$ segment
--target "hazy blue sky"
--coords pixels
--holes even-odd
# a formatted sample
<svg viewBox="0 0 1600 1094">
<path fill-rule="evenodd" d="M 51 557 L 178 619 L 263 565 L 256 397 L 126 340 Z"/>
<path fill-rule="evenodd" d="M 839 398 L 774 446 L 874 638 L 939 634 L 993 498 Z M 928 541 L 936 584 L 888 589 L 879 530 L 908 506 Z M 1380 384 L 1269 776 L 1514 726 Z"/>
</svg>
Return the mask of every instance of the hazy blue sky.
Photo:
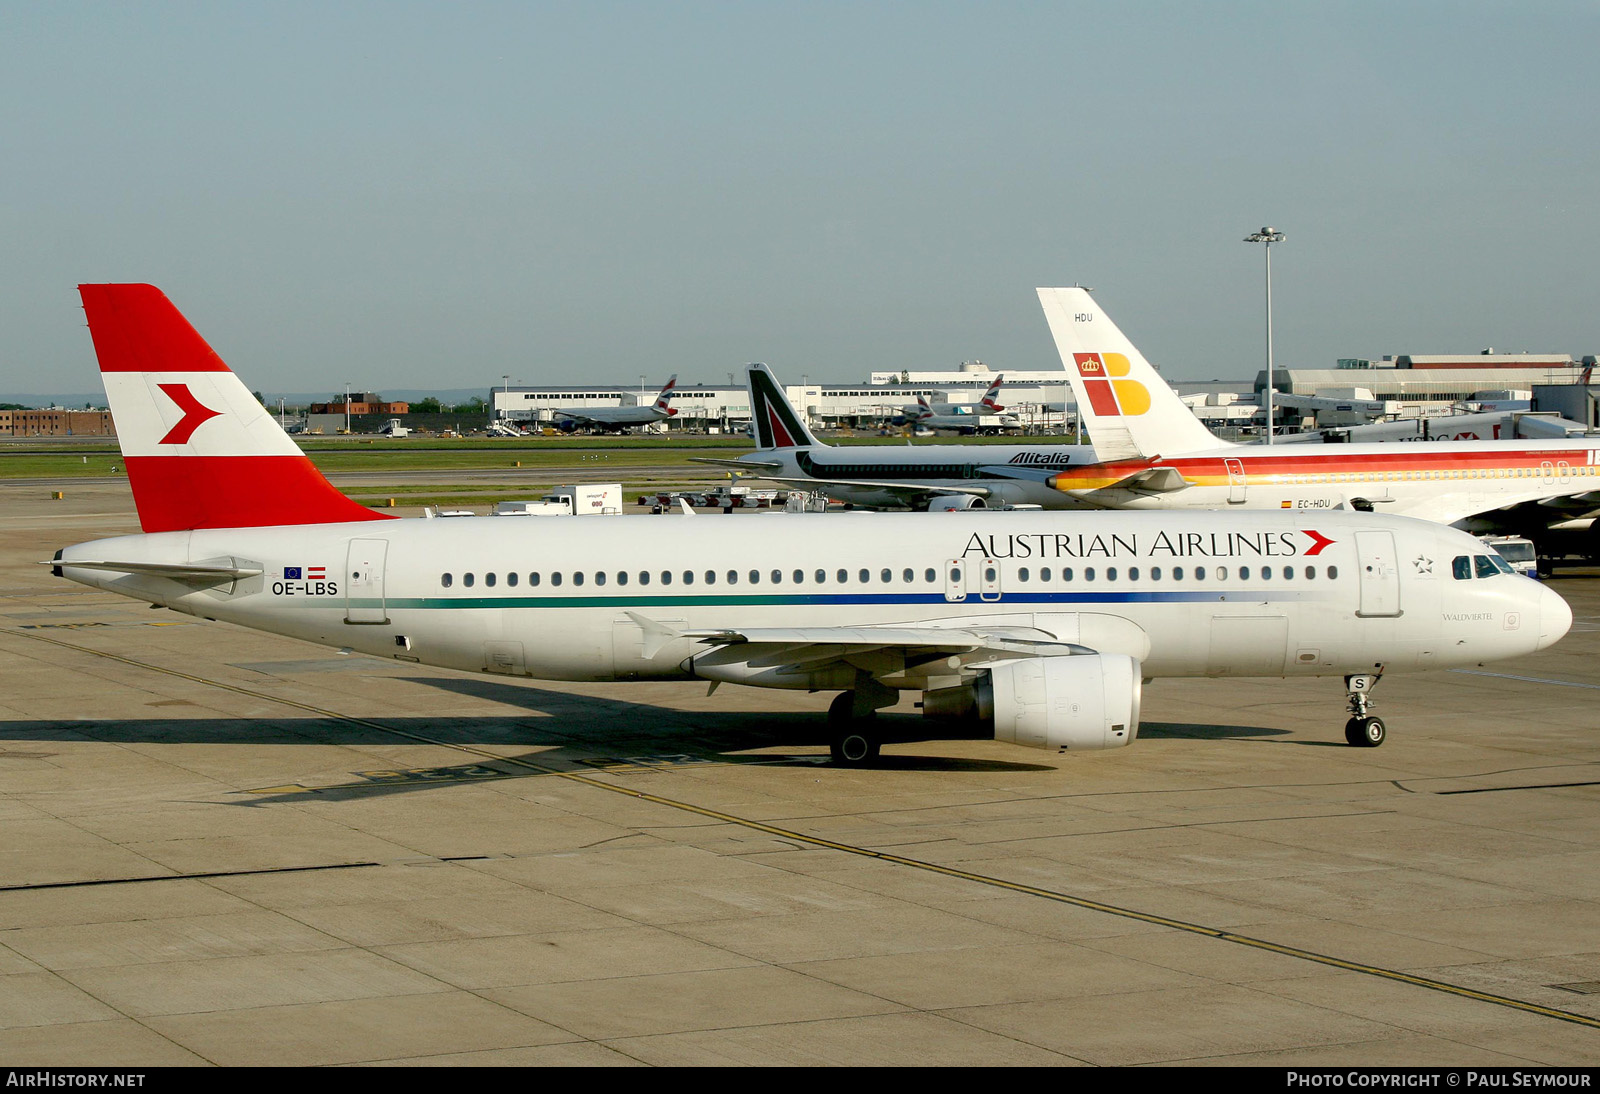
<svg viewBox="0 0 1600 1094">
<path fill-rule="evenodd" d="M 161 286 L 252 387 L 267 391 L 492 386 L 507 372 L 519 381 L 721 381 L 748 360 L 767 360 L 783 378 L 857 382 L 874 368 L 941 368 L 977 356 L 999 370 L 1057 366 L 1033 287 L 1084 282 L 1148 355 L 1174 378 L 1252 377 L 1263 361 L 1262 251 L 1241 237 L 1269 222 L 1289 234 L 1273 260 L 1278 362 L 1326 368 L 1340 355 L 1508 350 L 1600 353 L 1594 262 L 1600 237 L 1600 6 L 1590 3 L 458 3 L 11 3 L 0 7 L 0 391 L 94 391 L 99 385 L 74 286 L 80 281 L 147 281 Z"/>
</svg>

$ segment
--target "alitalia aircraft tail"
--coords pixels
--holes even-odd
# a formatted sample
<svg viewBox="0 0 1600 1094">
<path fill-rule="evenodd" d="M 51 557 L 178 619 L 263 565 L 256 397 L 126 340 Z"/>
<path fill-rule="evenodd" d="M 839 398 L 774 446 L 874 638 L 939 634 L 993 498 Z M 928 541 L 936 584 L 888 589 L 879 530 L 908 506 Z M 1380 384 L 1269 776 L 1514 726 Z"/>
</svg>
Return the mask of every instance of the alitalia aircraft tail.
<svg viewBox="0 0 1600 1094">
<path fill-rule="evenodd" d="M 1107 316 L 1084 287 L 1063 288 L 1039 288 L 1037 292 L 1097 457 L 1103 461 L 1179 455 L 1229 446 L 1209 431 Z"/>
<path fill-rule="evenodd" d="M 769 368 L 764 364 L 755 363 L 748 366 L 747 379 L 758 449 L 775 449 L 813 446 L 819 443 L 790 404 Z"/>
<path fill-rule="evenodd" d="M 79 287 L 142 528 L 146 532 L 377 520 L 387 518 L 346 498 L 331 485 L 160 290 L 141 284 L 100 284 Z"/>
</svg>

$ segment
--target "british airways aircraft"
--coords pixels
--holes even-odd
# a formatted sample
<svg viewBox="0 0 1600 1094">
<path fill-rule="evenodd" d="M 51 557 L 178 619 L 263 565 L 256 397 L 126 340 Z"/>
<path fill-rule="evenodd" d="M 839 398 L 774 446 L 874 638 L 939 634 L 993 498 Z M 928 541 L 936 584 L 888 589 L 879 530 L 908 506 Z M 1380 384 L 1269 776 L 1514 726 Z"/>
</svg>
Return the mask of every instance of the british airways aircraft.
<svg viewBox="0 0 1600 1094">
<path fill-rule="evenodd" d="M 145 284 L 80 286 L 143 532 L 65 547 L 50 564 L 58 576 L 184 613 L 388 658 L 462 670 L 566 680 L 692 680 L 840 693 L 829 710 L 833 758 L 842 765 L 871 764 L 885 733 L 873 716 L 905 691 L 920 692 L 926 715 L 977 720 L 999 740 L 1051 750 L 1115 748 L 1137 738 L 1143 680 L 1170 676 L 1345 676 L 1351 744 L 1379 745 L 1387 729 L 1369 710 L 1371 688 L 1382 674 L 1482 663 L 1546 648 L 1568 631 L 1572 613 L 1560 596 L 1510 570 L 1471 536 L 1432 523 L 1358 513 L 969 513 L 848 517 L 784 514 L 727 521 L 680 517 L 394 519 L 357 505 L 332 488 L 249 391 L 158 290 Z"/>
<path fill-rule="evenodd" d="M 995 378 L 977 404 L 931 404 L 925 395 L 918 395 L 916 406 L 904 408 L 908 423 L 919 429 L 952 431 L 968 435 L 975 434 L 986 428 L 1017 428 L 1015 415 L 1003 415 L 1006 408 L 996 401 L 1003 382 L 1003 374 Z"/>
<path fill-rule="evenodd" d="M 674 392 L 677 378 L 675 373 L 667 381 L 651 406 L 615 407 L 592 406 L 552 410 L 552 415 L 556 420 L 558 429 L 571 434 L 581 428 L 597 429 L 603 432 L 615 432 L 655 424 L 676 415 L 677 411 L 669 405 Z"/>
</svg>

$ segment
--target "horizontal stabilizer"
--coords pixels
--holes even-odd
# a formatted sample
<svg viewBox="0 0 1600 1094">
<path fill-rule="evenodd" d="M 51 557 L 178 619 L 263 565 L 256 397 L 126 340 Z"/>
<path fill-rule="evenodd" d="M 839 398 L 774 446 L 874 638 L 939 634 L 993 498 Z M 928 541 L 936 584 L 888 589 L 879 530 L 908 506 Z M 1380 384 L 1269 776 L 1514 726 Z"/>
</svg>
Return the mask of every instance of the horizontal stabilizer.
<svg viewBox="0 0 1600 1094">
<path fill-rule="evenodd" d="M 781 470 L 783 466 L 782 462 L 774 461 L 743 460 L 734 458 L 700 457 L 689 457 L 689 462 L 704 463 L 739 470 L 749 471 L 766 470 L 774 471 Z"/>
<path fill-rule="evenodd" d="M 78 568 L 154 576 L 201 583 L 216 583 L 261 575 L 264 569 L 260 566 L 223 563 L 194 563 L 174 564 L 147 562 L 91 561 L 74 559 L 65 561 L 52 560 L 41 564 L 61 568 Z"/>
</svg>

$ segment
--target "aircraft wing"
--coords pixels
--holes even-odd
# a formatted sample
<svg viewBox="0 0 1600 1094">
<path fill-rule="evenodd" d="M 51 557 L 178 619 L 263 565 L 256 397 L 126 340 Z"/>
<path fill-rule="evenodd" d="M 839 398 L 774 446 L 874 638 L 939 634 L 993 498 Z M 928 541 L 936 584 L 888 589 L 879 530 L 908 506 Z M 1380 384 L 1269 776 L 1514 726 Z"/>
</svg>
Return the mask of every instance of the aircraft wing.
<svg viewBox="0 0 1600 1094">
<path fill-rule="evenodd" d="M 679 631 L 633 612 L 626 613 L 645 633 L 644 653 L 650 657 L 666 643 L 683 637 L 713 647 L 712 658 L 719 664 L 741 663 L 752 667 L 810 673 L 831 663 L 847 663 L 871 672 L 891 672 L 946 657 L 958 657 L 964 665 L 1016 657 L 1069 656 L 1093 653 L 1088 647 L 1061 641 L 1045 631 L 1030 627 L 969 625 L 947 627 L 890 625 L 850 627 L 759 628 L 710 629 Z"/>
<path fill-rule="evenodd" d="M 954 494 L 966 494 L 983 498 L 989 498 L 994 492 L 987 487 L 903 482 L 888 482 L 860 479 L 825 479 L 771 475 L 760 475 L 765 480 L 797 485 L 810 490 L 826 492 L 829 487 L 842 488 L 859 487 L 892 492 L 904 497 L 908 505 L 914 504 L 917 500 Z"/>
</svg>

